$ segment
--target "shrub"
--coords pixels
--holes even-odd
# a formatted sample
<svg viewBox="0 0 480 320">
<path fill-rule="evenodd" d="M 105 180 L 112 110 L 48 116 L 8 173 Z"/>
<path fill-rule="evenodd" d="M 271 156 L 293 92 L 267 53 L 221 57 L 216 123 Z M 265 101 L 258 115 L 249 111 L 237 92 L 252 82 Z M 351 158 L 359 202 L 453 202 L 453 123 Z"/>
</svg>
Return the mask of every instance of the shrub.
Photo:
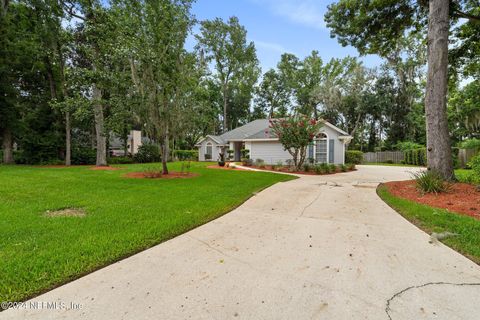
<svg viewBox="0 0 480 320">
<path fill-rule="evenodd" d="M 345 162 L 349 163 L 360 164 L 362 163 L 363 159 L 363 152 L 358 150 L 347 150 L 345 154 Z"/>
<path fill-rule="evenodd" d="M 387 160 L 383 163 L 389 164 L 393 164 L 395 162 L 392 160 Z"/>
<path fill-rule="evenodd" d="M 422 166 L 426 166 L 427 163 L 426 148 L 421 148 L 419 149 L 413 149 L 404 151 L 405 160 L 403 161 L 407 164 L 417 165 Z"/>
<path fill-rule="evenodd" d="M 262 169 L 265 168 L 265 163 L 263 159 L 258 158 L 258 159 L 255 160 L 255 166 L 256 166 Z"/>
<path fill-rule="evenodd" d="M 328 172 L 331 173 L 335 173 L 337 169 L 336 165 L 334 164 L 330 164 L 328 167 Z"/>
<path fill-rule="evenodd" d="M 472 138 L 473 139 L 469 139 L 462 141 L 460 144 L 459 142 L 459 147 L 463 149 L 473 149 L 480 148 L 480 139 Z"/>
<path fill-rule="evenodd" d="M 72 149 L 71 162 L 72 164 L 77 165 L 86 165 L 95 164 L 96 162 L 96 151 L 95 149 L 80 147 L 81 148 L 76 148 Z"/>
<path fill-rule="evenodd" d="M 250 159 L 250 150 L 248 149 L 242 149 L 241 151 L 242 159 Z"/>
<path fill-rule="evenodd" d="M 353 163 L 349 163 L 348 165 L 347 163 L 348 170 L 353 171 L 351 170 L 355 170 L 356 165 Z"/>
<path fill-rule="evenodd" d="M 135 162 L 142 163 L 158 162 L 161 160 L 160 149 L 158 145 L 152 144 L 144 144 L 144 145 L 139 146 L 138 153 L 134 155 L 134 158 Z"/>
<path fill-rule="evenodd" d="M 348 169 L 348 167 L 344 164 L 342 164 L 340 165 L 340 169 L 342 172 L 346 172 Z"/>
<path fill-rule="evenodd" d="M 174 157 L 178 159 L 180 161 L 193 160 L 197 160 L 198 158 L 198 150 L 174 150 L 173 153 Z"/>
<path fill-rule="evenodd" d="M 154 167 L 147 167 L 149 168 L 145 168 L 143 171 L 145 178 L 158 178 L 162 176 L 162 170 L 158 168 Z"/>
<path fill-rule="evenodd" d="M 134 162 L 132 157 L 121 156 L 119 157 L 111 157 L 108 162 L 110 164 L 131 164 Z"/>
<path fill-rule="evenodd" d="M 181 163 L 181 172 L 182 174 L 184 173 L 188 173 L 186 174 L 190 173 L 191 166 L 191 162 L 190 161 L 186 161 Z"/>
<path fill-rule="evenodd" d="M 480 154 L 475 156 L 470 160 L 469 165 L 474 173 L 477 179 L 480 179 Z"/>
<path fill-rule="evenodd" d="M 227 159 L 229 160 L 233 160 L 234 158 L 234 150 L 230 149 L 228 149 L 227 152 Z"/>
<path fill-rule="evenodd" d="M 307 163 L 304 163 L 303 166 L 303 171 L 305 172 L 309 172 L 311 168 L 311 164 Z"/>
<path fill-rule="evenodd" d="M 450 189 L 450 185 L 444 180 L 440 173 L 434 170 L 429 170 L 420 172 L 416 173 L 413 173 L 414 178 L 416 183 L 416 187 L 420 192 L 425 193 L 437 193 L 446 192 Z"/>
<path fill-rule="evenodd" d="M 316 174 L 325 174 L 330 172 L 330 166 L 326 163 L 322 163 L 315 165 L 314 170 Z"/>
</svg>

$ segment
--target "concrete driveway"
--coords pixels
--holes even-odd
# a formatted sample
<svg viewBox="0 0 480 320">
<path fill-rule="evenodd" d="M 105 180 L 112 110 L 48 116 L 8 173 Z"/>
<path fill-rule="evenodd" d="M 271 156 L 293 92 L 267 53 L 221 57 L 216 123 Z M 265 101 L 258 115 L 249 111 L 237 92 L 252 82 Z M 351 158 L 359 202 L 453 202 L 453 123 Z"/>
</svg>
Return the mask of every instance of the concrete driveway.
<svg viewBox="0 0 480 320">
<path fill-rule="evenodd" d="M 42 295 L 27 303 L 26 309 L 1 312 L 0 319 L 283 319 L 480 319 L 480 267 L 442 244 L 429 244 L 429 236 L 405 220 L 377 197 L 375 187 L 382 181 L 409 179 L 412 168 L 359 166 L 359 171 L 328 176 L 306 176 L 293 181 L 277 184 L 258 194 L 232 212 L 199 228 Z"/>
</svg>

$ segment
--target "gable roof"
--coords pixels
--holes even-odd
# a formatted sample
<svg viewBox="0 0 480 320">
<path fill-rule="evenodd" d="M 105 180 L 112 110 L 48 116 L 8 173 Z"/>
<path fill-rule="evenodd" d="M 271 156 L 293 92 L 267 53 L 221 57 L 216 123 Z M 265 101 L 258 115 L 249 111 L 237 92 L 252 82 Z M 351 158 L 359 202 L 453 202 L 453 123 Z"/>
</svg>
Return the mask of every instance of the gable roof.
<svg viewBox="0 0 480 320">
<path fill-rule="evenodd" d="M 270 119 L 257 119 L 242 126 L 227 132 L 221 135 L 208 135 L 196 144 L 198 145 L 207 138 L 210 138 L 219 144 L 224 145 L 231 141 L 255 140 L 258 139 L 275 139 L 277 138 L 273 131 L 270 128 Z M 349 136 L 349 134 L 328 122 L 324 120 L 321 120 L 325 126 L 327 126 L 336 131 L 342 136 Z"/>
<path fill-rule="evenodd" d="M 248 138 L 253 135 L 266 130 L 269 128 L 269 119 L 257 119 L 233 130 L 226 132 L 219 137 L 226 142 L 234 140 L 243 140 Z"/>
</svg>

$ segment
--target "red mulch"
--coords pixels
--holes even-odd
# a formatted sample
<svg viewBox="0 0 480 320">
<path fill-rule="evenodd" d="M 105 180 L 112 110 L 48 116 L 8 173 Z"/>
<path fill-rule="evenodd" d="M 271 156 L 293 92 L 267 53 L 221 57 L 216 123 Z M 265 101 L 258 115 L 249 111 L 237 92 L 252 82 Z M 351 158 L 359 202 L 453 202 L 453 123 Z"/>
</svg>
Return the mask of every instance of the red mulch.
<svg viewBox="0 0 480 320">
<path fill-rule="evenodd" d="M 451 189 L 448 193 L 441 193 L 437 194 L 431 193 L 422 195 L 416 188 L 414 179 L 409 181 L 398 181 L 385 183 L 389 192 L 395 196 L 420 203 L 428 205 L 433 207 L 447 209 L 447 210 L 480 219 L 480 191 L 477 190 L 475 186 L 463 183 L 453 183 Z"/>
<path fill-rule="evenodd" d="M 133 172 L 125 174 L 124 177 L 128 178 L 145 179 L 166 179 L 187 178 L 192 178 L 198 176 L 198 174 L 194 173 L 190 173 L 174 172 L 170 171 L 168 175 L 164 175 L 164 174 L 154 177 L 150 176 L 153 174 L 146 172 Z"/>
<path fill-rule="evenodd" d="M 290 169 L 286 167 L 280 167 L 282 168 L 278 169 L 273 170 L 271 165 L 265 165 L 265 167 L 264 168 L 260 168 L 256 166 L 251 167 L 259 170 L 275 172 L 282 172 L 295 174 L 312 175 L 329 175 L 342 172 L 341 170 L 337 169 L 337 171 L 332 173 L 326 173 L 318 174 L 313 171 L 307 171 L 309 172 L 303 171 L 290 171 Z M 349 173 L 350 170 L 345 171 Z M 356 170 L 355 168 L 354 171 Z"/>
<path fill-rule="evenodd" d="M 122 169 L 117 167 L 103 166 L 93 166 L 95 167 L 91 167 L 90 170 L 101 170 L 110 171 L 118 170 Z"/>
</svg>

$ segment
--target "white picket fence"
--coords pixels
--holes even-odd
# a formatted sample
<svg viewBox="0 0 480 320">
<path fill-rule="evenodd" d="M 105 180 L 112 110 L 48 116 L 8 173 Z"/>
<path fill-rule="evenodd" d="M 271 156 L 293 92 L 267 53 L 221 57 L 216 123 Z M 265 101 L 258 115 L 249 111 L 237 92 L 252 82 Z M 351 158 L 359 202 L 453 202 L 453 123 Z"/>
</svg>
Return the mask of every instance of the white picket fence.
<svg viewBox="0 0 480 320">
<path fill-rule="evenodd" d="M 363 158 L 363 162 L 374 163 L 382 163 L 386 162 L 401 163 L 404 159 L 404 152 L 400 151 L 384 151 L 380 152 L 370 152 L 364 153 Z"/>
</svg>

